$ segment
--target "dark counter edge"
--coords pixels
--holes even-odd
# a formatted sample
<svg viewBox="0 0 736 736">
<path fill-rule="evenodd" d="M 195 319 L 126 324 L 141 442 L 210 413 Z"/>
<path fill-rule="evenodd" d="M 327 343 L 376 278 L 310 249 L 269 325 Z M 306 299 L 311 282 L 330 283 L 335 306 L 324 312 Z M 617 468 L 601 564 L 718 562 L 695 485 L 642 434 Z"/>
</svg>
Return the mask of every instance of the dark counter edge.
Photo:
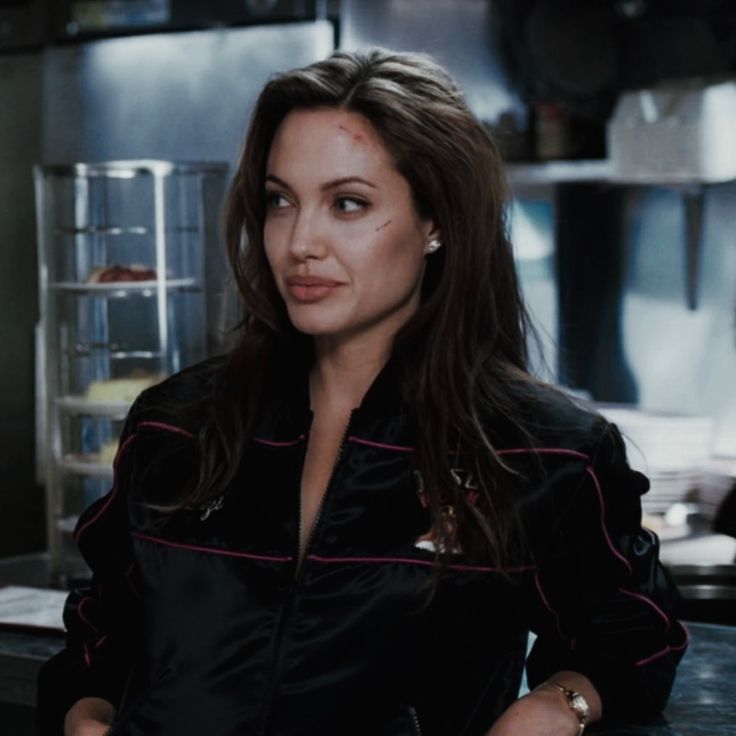
<svg viewBox="0 0 736 736">
<path fill-rule="evenodd" d="M 601 736 L 736 736 L 736 701 L 732 684 L 736 681 L 736 627 L 698 623 L 687 623 L 692 639 L 691 645 L 682 662 L 670 701 L 662 716 L 647 723 L 590 727 L 589 733 Z M 24 630 L 0 626 L 0 703 L 33 708 L 35 704 L 37 672 L 44 662 L 63 647 L 63 634 L 42 629 Z"/>
</svg>

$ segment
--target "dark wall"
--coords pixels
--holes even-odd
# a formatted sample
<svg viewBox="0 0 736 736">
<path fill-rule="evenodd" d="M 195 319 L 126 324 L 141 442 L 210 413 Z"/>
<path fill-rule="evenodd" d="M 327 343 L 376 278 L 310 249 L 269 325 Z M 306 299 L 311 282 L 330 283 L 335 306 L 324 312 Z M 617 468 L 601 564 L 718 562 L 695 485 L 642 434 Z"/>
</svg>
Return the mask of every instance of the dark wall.
<svg viewBox="0 0 736 736">
<path fill-rule="evenodd" d="M 40 549 L 45 546 L 44 527 L 39 521 L 44 518 L 43 490 L 35 483 L 34 457 L 35 453 L 34 352 L 34 328 L 38 313 L 35 220 L 33 194 L 32 165 L 40 160 L 41 133 L 42 63 L 40 54 L 0 56 L 0 238 L 0 455 L 0 557 Z"/>
</svg>

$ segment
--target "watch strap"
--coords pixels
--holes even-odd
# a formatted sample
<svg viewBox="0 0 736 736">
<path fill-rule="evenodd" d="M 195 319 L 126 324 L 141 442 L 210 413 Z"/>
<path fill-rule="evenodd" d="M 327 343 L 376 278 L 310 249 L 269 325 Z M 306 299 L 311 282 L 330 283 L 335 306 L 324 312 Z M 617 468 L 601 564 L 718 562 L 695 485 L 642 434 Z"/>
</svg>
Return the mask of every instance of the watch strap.
<svg viewBox="0 0 736 736">
<path fill-rule="evenodd" d="M 566 697 L 568 706 L 578 719 L 579 723 L 579 729 L 576 736 L 581 736 L 585 730 L 590 714 L 590 708 L 584 696 L 575 690 L 568 688 L 557 682 L 552 680 L 548 680 L 542 685 L 547 685 L 556 689 Z"/>
</svg>

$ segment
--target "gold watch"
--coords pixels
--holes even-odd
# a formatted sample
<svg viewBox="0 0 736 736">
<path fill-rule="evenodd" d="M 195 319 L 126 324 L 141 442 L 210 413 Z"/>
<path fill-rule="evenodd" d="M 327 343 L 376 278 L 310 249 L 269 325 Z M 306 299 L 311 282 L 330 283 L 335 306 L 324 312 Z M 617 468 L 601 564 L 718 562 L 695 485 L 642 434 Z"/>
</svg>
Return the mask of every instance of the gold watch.
<svg viewBox="0 0 736 736">
<path fill-rule="evenodd" d="M 589 704 L 583 695 L 576 691 L 565 687 L 559 683 L 554 681 L 549 680 L 543 683 L 560 691 L 566 698 L 569 707 L 577 717 L 579 722 L 579 729 L 576 736 L 580 736 L 583 734 L 591 713 Z"/>
</svg>

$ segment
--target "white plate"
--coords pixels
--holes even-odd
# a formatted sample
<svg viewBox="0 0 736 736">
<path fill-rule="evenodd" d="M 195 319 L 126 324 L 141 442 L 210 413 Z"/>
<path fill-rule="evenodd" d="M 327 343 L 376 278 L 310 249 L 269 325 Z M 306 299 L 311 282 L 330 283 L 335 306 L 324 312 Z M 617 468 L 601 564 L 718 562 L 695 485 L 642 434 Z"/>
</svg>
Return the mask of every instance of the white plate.
<svg viewBox="0 0 736 736">
<path fill-rule="evenodd" d="M 144 281 L 121 281 L 97 283 L 87 283 L 70 281 L 54 282 L 50 284 L 50 288 L 57 290 L 83 294 L 88 293 L 103 293 L 108 294 L 114 292 L 156 292 L 159 283 L 158 279 Z M 196 280 L 192 277 L 187 278 L 168 279 L 163 282 L 163 286 L 167 289 L 177 289 L 195 286 Z"/>
<path fill-rule="evenodd" d="M 124 419 L 129 411 L 131 404 L 123 401 L 107 402 L 95 402 L 87 400 L 83 395 L 66 395 L 56 399 L 57 404 L 60 408 L 69 413 L 81 414 L 93 416 L 102 416 L 120 419 Z"/>
</svg>

